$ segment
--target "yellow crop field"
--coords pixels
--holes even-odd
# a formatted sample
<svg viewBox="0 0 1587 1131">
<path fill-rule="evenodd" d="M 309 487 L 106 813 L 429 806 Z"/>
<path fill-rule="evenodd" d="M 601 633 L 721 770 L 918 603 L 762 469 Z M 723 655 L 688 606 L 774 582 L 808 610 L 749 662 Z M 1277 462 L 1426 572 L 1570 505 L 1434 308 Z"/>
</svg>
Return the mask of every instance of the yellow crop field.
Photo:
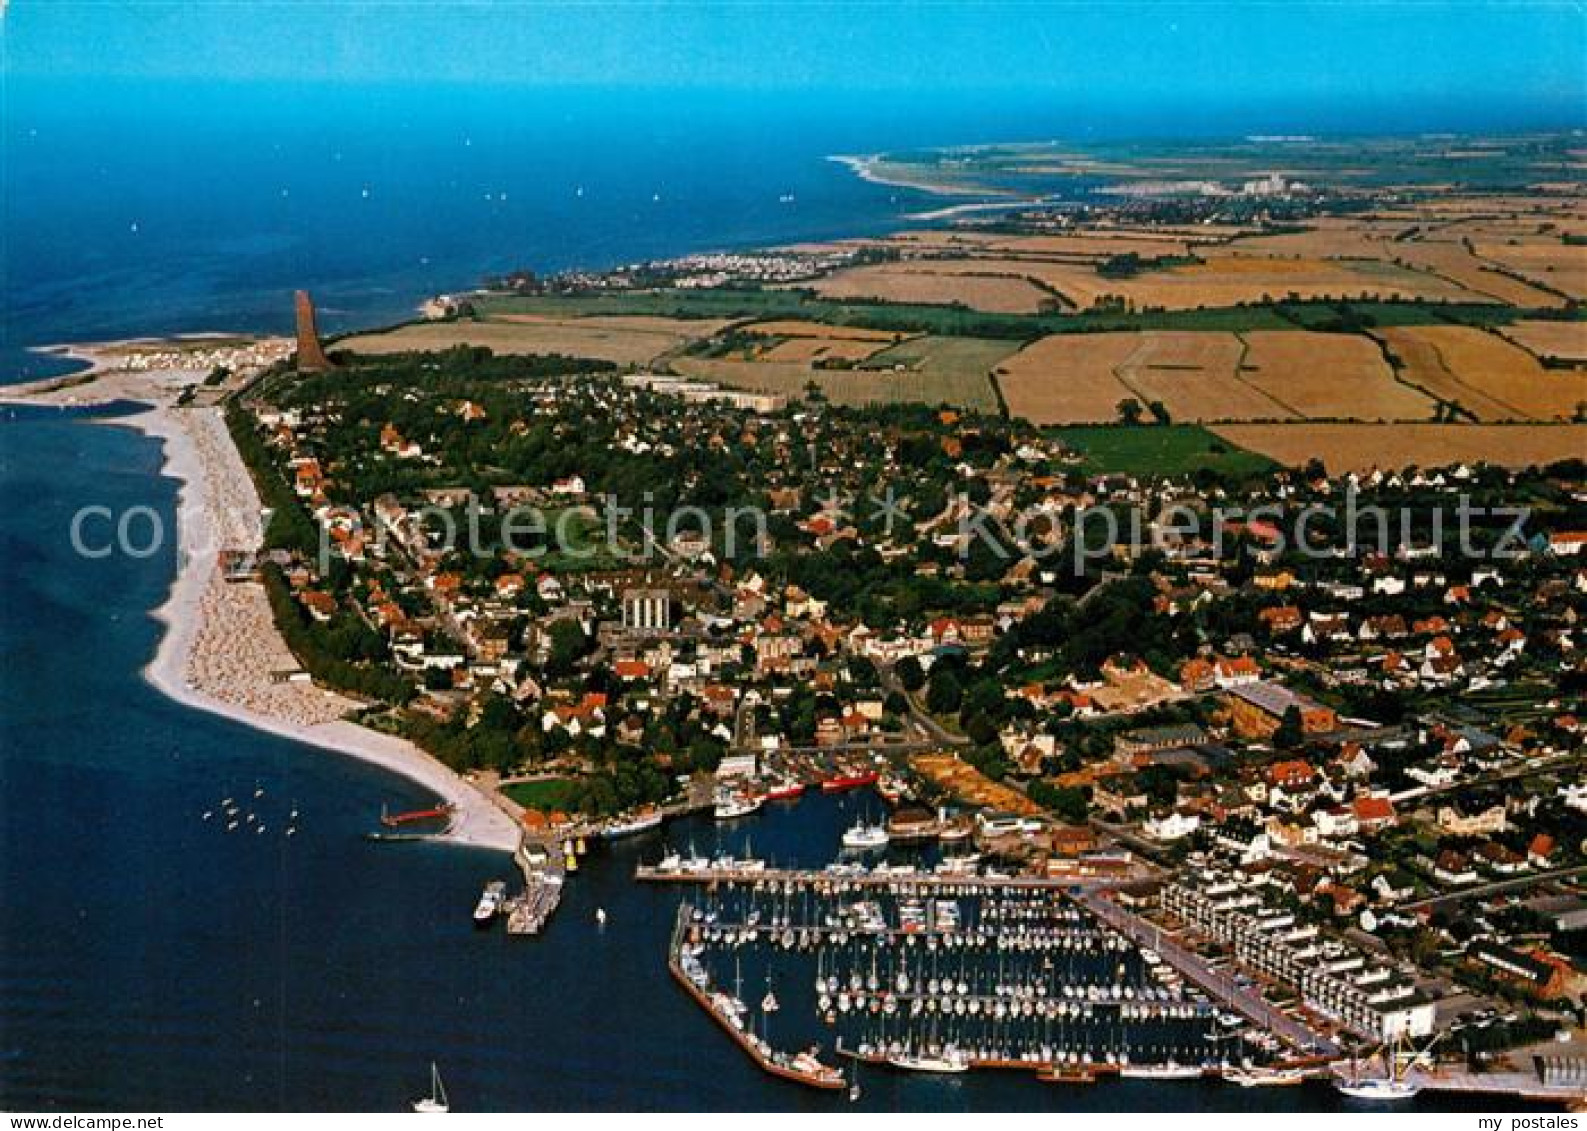
<svg viewBox="0 0 1587 1131">
<path fill-rule="evenodd" d="M 958 303 L 975 310 L 998 313 L 1036 313 L 1050 296 L 1014 272 L 977 271 L 972 267 L 962 274 L 954 274 L 954 265 L 977 263 L 972 260 L 924 260 L 898 264 L 872 265 L 844 269 L 816 281 L 813 288 L 823 297 L 835 299 L 875 299 L 889 302 L 944 305 Z"/>
<path fill-rule="evenodd" d="M 1372 420 L 1428 420 L 1434 415 L 1436 402 L 1397 380 L 1375 342 L 1359 335 L 1288 331 L 1250 331 L 1240 334 L 1247 346 L 1241 376 L 1301 417 Z"/>
<path fill-rule="evenodd" d="M 1476 242 L 1475 249 L 1478 255 L 1494 261 L 1527 278 L 1577 299 L 1587 297 L 1587 247 L 1567 245 L 1556 236 L 1513 242 Z"/>
<path fill-rule="evenodd" d="M 1562 306 L 1564 301 L 1560 296 L 1539 289 L 1494 268 L 1474 255 L 1459 242 L 1407 241 L 1393 246 L 1394 255 L 1415 266 L 1442 276 L 1467 289 L 1480 298 L 1484 297 L 1523 307 L 1544 308 Z"/>
<path fill-rule="evenodd" d="M 1136 334 L 1060 334 L 1041 338 L 1002 363 L 995 372 L 1010 413 L 1038 424 L 1108 422 L 1116 419 L 1119 400 L 1135 395 L 1118 378 L 1116 369 L 1135 352 L 1138 344 Z"/>
<path fill-rule="evenodd" d="M 1502 328 L 1503 334 L 1540 358 L 1548 358 L 1568 362 L 1587 362 L 1587 322 L 1575 321 L 1521 321 Z"/>
<path fill-rule="evenodd" d="M 1487 425 L 1422 423 L 1358 424 L 1301 422 L 1288 424 L 1235 424 L 1215 426 L 1212 430 L 1233 444 L 1295 467 L 1319 457 L 1333 473 L 1414 466 L 1429 467 L 1480 462 L 1515 467 L 1538 465 L 1580 456 L 1587 451 L 1587 425 L 1495 424 Z"/>
<path fill-rule="evenodd" d="M 528 315 L 511 315 L 487 321 L 425 322 L 409 324 L 388 332 L 359 335 L 336 342 L 336 348 L 371 354 L 442 350 L 461 344 L 485 347 L 499 354 L 559 354 L 610 361 L 622 365 L 643 365 L 694 340 L 708 336 L 726 324 L 716 320 L 689 320 L 631 316 L 598 316 L 562 319 Z"/>
<path fill-rule="evenodd" d="M 1570 420 L 1587 399 L 1587 374 L 1545 369 L 1530 353 L 1494 334 L 1468 327 L 1452 326 L 1388 327 L 1375 332 L 1401 362 L 1400 378 L 1443 400 L 1457 402 L 1482 420 Z"/>
<path fill-rule="evenodd" d="M 1120 380 L 1143 405 L 1160 400 L 1176 421 L 1279 419 L 1295 416 L 1293 409 L 1241 378 L 1238 371 L 1245 347 L 1235 335 L 1222 332 L 1188 331 L 1147 331 L 1137 335 L 1138 347 L 1115 369 Z"/>
</svg>

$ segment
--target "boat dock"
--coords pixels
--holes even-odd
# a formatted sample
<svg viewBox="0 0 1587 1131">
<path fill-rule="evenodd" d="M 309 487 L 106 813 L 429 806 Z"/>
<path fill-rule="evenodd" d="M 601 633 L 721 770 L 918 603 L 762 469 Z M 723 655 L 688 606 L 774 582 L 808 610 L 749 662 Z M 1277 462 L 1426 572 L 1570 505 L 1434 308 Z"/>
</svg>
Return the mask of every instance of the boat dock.
<svg viewBox="0 0 1587 1131">
<path fill-rule="evenodd" d="M 541 859 L 533 859 L 524 845 L 513 855 L 520 868 L 525 882 L 525 892 L 506 901 L 507 934 L 520 936 L 540 934 L 560 903 L 565 877 L 561 854 L 555 852 L 545 853 Z"/>
<path fill-rule="evenodd" d="M 791 1058 L 770 1048 L 764 1041 L 745 1031 L 742 1020 L 732 1007 L 740 1003 L 721 994 L 709 995 L 703 973 L 692 978 L 686 964 L 685 948 L 694 910 L 685 902 L 680 907 L 669 944 L 668 967 L 673 978 L 762 1070 L 773 1076 L 826 1091 L 845 1089 L 847 1083 L 839 1070 L 821 1065 L 810 1053 Z"/>
<path fill-rule="evenodd" d="M 709 865 L 705 867 L 665 869 L 655 865 L 638 865 L 634 877 L 641 882 L 728 886 L 737 885 L 775 886 L 787 890 L 844 891 L 871 888 L 884 888 L 898 891 L 917 890 L 920 894 L 955 891 L 968 894 L 995 893 L 1001 891 L 1073 891 L 1116 886 L 1135 877 L 1106 876 L 1050 877 L 1045 876 L 918 872 L 810 870 L 744 866 L 742 862 L 735 866 Z"/>
<path fill-rule="evenodd" d="M 1141 946 L 1150 948 L 1185 977 L 1211 996 L 1302 1052 L 1312 1056 L 1335 1057 L 1343 1052 L 1336 1043 L 1274 1007 L 1257 990 L 1239 985 L 1230 974 L 1211 968 L 1203 958 L 1164 934 L 1158 926 L 1132 913 L 1098 891 L 1089 891 L 1076 896 L 1078 902 L 1098 918 Z"/>
</svg>

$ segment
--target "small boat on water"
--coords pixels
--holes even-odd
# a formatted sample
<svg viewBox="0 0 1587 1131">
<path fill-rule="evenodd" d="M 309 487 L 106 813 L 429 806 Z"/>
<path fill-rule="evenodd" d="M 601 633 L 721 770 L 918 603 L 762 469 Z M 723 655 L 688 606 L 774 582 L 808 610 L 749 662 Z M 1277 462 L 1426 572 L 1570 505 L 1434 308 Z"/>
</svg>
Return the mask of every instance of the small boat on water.
<svg viewBox="0 0 1587 1131">
<path fill-rule="evenodd" d="M 885 826 L 879 824 L 873 825 L 858 822 L 842 834 L 843 847 L 854 850 L 873 850 L 886 847 L 890 840 L 890 836 Z"/>
<path fill-rule="evenodd" d="M 411 1109 L 417 1113 L 450 1113 L 449 1103 L 437 1065 L 432 1061 L 432 1086 L 430 1096 L 411 1101 Z"/>
<path fill-rule="evenodd" d="M 821 780 L 821 790 L 825 793 L 843 792 L 876 784 L 879 779 L 879 773 L 875 770 L 859 772 L 840 772 Z"/>
<path fill-rule="evenodd" d="M 607 914 L 604 908 L 598 907 L 595 912 L 595 919 L 598 926 L 604 927 L 607 922 Z"/>
<path fill-rule="evenodd" d="M 485 887 L 473 913 L 473 918 L 476 928 L 482 929 L 488 927 L 502 909 L 506 896 L 506 884 L 502 881 L 491 881 Z"/>
</svg>

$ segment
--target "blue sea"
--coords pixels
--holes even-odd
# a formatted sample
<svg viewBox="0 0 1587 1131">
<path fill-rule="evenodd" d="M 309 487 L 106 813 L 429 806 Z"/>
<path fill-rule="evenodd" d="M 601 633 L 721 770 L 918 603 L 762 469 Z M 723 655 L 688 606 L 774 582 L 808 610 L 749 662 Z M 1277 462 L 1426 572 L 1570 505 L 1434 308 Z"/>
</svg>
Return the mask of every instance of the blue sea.
<svg viewBox="0 0 1587 1131">
<path fill-rule="evenodd" d="M 428 1088 L 430 1062 L 439 1062 L 457 1109 L 836 1109 L 843 1101 L 765 1078 L 667 978 L 663 956 L 679 893 L 632 883 L 635 862 L 662 853 L 660 834 L 594 852 L 541 940 L 474 932 L 469 915 L 482 883 L 511 875 L 506 859 L 484 851 L 364 840 L 381 809 L 426 801 L 417 787 L 375 769 L 175 705 L 141 680 L 161 631 L 149 614 L 166 596 L 176 567 L 171 553 L 90 560 L 71 551 L 67 530 L 79 506 L 148 506 L 172 523 L 175 485 L 161 476 L 159 444 L 106 418 L 23 408 L 0 414 L 0 939 L 0 1107 L 8 1109 L 400 1109 Z M 287 328 L 291 290 L 312 289 L 332 330 L 402 318 L 426 293 L 469 286 L 491 271 L 618 263 L 657 255 L 885 230 L 931 200 L 856 180 L 826 155 L 1032 133 L 1043 121 L 992 124 L 946 113 L 928 121 L 901 104 L 835 115 L 830 107 L 439 91 L 422 98 L 400 93 L 112 88 L 62 101 L 47 86 L 9 90 L 4 123 L 4 376 L 13 380 L 51 368 L 25 348 L 51 342 L 194 330 Z M 1129 1082 L 1067 1090 L 1008 1075 L 929 1079 L 879 1071 L 865 1081 L 862 1109 L 1337 1107 L 1331 1090 L 1248 1092 L 1212 1085 Z M 825 861 L 860 800 L 814 797 L 720 833 L 708 822 L 683 823 L 664 834 L 676 846 L 754 848 L 782 860 Z M 226 833 L 212 814 L 226 797 L 238 799 L 267 831 Z"/>
</svg>

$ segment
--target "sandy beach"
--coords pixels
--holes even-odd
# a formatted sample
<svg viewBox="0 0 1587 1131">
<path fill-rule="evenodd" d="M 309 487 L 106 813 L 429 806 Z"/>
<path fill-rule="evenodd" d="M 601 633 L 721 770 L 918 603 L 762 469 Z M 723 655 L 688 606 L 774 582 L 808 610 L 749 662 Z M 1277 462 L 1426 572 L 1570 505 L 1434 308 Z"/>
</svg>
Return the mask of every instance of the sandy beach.
<svg viewBox="0 0 1587 1131">
<path fill-rule="evenodd" d="M 216 560 L 221 549 L 256 550 L 263 544 L 260 505 L 254 486 L 226 430 L 221 408 L 213 406 L 174 407 L 181 389 L 204 375 L 191 369 L 130 370 L 116 365 L 114 349 L 75 346 L 67 353 L 92 363 L 92 371 L 6 390 L 4 398 L 15 403 L 83 406 L 127 399 L 150 405 L 147 411 L 104 422 L 137 429 L 162 441 L 163 474 L 179 482 L 177 514 L 178 570 L 169 596 L 153 615 L 166 629 L 144 675 L 153 686 L 182 704 L 382 767 L 427 788 L 454 807 L 454 821 L 444 840 L 511 853 L 521 840 L 518 826 L 487 794 L 408 741 L 371 730 L 346 720 L 359 703 L 304 679 L 287 679 L 299 666 L 276 629 L 264 588 L 259 582 L 224 580 Z"/>
</svg>

